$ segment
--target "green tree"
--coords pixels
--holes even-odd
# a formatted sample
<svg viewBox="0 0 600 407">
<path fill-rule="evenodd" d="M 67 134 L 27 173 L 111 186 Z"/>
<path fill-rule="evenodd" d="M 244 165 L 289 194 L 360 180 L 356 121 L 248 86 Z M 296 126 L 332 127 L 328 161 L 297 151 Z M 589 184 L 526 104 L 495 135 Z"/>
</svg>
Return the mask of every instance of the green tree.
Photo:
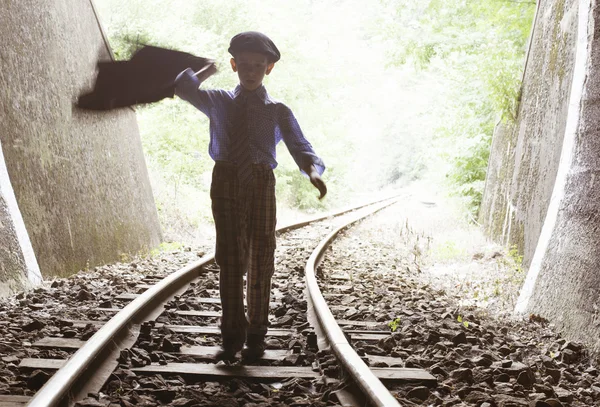
<svg viewBox="0 0 600 407">
<path fill-rule="evenodd" d="M 366 7 L 360 0 L 298 0 L 291 2 L 276 0 L 202 0 L 95 0 L 117 59 L 128 59 L 140 45 L 149 44 L 172 48 L 215 59 L 220 71 L 206 82 L 205 87 L 233 89 L 238 79 L 229 66 L 227 49 L 230 38 L 239 31 L 256 30 L 265 32 L 275 40 L 283 56 L 265 83 L 271 95 L 292 107 L 305 134 L 327 165 L 326 180 L 330 192 L 323 202 L 315 198 L 317 193 L 298 169 L 283 145 L 278 146 L 277 191 L 279 204 L 310 211 L 346 204 L 355 195 L 412 181 L 427 171 L 438 171 L 440 152 L 457 164 L 449 177 L 471 198 L 474 206 L 478 204 L 492 130 L 500 111 L 509 119 L 514 112 L 521 63 L 533 6 L 519 3 L 476 0 L 381 0 Z M 136 108 L 140 131 L 163 228 L 193 232 L 196 226 L 211 219 L 208 191 L 212 164 L 207 152 L 209 123 L 206 117 L 184 102 L 176 98 Z"/>
<path fill-rule="evenodd" d="M 391 65 L 413 64 L 418 70 L 435 72 L 445 78 L 451 91 L 447 106 L 441 109 L 444 123 L 437 131 L 439 142 L 444 145 L 444 156 L 454 164 L 447 177 L 454 186 L 456 192 L 466 197 L 473 212 L 478 210 L 482 196 L 493 130 L 498 120 L 514 120 L 517 112 L 525 48 L 530 31 L 536 2 L 531 1 L 517 2 L 502 0 L 440 0 L 420 1 L 381 0 L 388 12 L 383 25 L 386 38 L 394 45 L 388 55 Z"/>
</svg>

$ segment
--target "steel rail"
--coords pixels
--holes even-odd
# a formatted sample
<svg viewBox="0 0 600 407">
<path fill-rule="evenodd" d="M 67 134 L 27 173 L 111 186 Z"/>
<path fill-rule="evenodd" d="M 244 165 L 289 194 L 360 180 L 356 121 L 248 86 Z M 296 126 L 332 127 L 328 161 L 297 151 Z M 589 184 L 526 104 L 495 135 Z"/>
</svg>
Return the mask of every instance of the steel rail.
<svg viewBox="0 0 600 407">
<path fill-rule="evenodd" d="M 336 229 L 320 242 L 309 258 L 305 267 L 305 275 L 308 292 L 322 330 L 325 334 L 331 347 L 343 368 L 353 379 L 363 392 L 372 405 L 379 407 L 400 407 L 399 403 L 391 393 L 373 373 L 351 346 L 347 340 L 342 330 L 337 323 L 326 302 L 318 285 L 315 271 L 326 250 L 341 231 L 362 219 L 399 201 L 395 199 L 390 202 L 382 202 L 365 214 L 360 214 L 346 224 Z"/>
<path fill-rule="evenodd" d="M 80 383 L 80 379 L 86 372 L 98 359 L 102 359 L 103 352 L 115 347 L 115 339 L 129 334 L 131 337 L 131 326 L 143 322 L 148 315 L 165 300 L 172 296 L 199 276 L 201 268 L 214 259 L 214 254 L 210 254 L 180 270 L 169 275 L 158 283 L 147 290 L 119 312 L 97 331 L 73 356 L 69 358 L 65 365 L 55 373 L 33 397 L 27 405 L 31 407 L 49 407 L 65 405 L 72 389 Z M 352 208 L 348 208 L 318 216 L 293 224 L 286 225 L 277 229 L 277 233 L 280 233 L 302 227 L 310 223 L 337 216 L 371 205 L 398 199 L 394 196 L 362 204 Z"/>
</svg>

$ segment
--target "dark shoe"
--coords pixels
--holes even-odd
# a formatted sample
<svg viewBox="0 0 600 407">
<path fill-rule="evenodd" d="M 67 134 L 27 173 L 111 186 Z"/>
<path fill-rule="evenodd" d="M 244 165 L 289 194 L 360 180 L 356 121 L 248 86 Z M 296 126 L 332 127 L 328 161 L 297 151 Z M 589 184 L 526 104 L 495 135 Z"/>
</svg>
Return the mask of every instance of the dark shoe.
<svg viewBox="0 0 600 407">
<path fill-rule="evenodd" d="M 266 345 L 264 340 L 265 336 L 263 335 L 249 334 L 246 342 L 246 346 L 242 350 L 242 358 L 246 360 L 256 360 L 261 358 L 265 354 Z"/>
<path fill-rule="evenodd" d="M 215 354 L 215 361 L 223 361 L 234 362 L 237 358 L 236 356 L 237 352 L 234 352 L 228 349 L 222 348 Z"/>
<path fill-rule="evenodd" d="M 215 356 L 216 361 L 222 360 L 225 361 L 233 361 L 236 359 L 236 355 L 243 347 L 244 341 L 244 337 L 240 335 L 223 335 L 222 346 Z"/>
<path fill-rule="evenodd" d="M 215 360 L 218 361 L 227 361 L 232 362 L 236 360 L 237 351 L 223 347 L 215 354 Z"/>
</svg>

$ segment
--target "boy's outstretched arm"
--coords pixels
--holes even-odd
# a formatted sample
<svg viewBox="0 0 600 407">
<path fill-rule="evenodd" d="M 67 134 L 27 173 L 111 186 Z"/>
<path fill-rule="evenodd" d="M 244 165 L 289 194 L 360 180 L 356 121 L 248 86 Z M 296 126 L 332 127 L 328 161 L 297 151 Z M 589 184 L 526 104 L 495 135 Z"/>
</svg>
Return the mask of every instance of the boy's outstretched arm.
<svg viewBox="0 0 600 407">
<path fill-rule="evenodd" d="M 217 69 L 215 64 L 213 60 L 209 60 L 209 64 L 197 72 L 192 76 L 195 76 L 200 82 L 200 83 L 204 81 L 217 72 Z"/>
<path fill-rule="evenodd" d="M 313 164 L 304 168 L 301 169 L 308 175 L 311 182 L 319 191 L 320 193 L 319 199 L 322 199 L 327 193 L 327 188 L 325 183 L 322 179 L 320 175 L 317 170 Z"/>
<path fill-rule="evenodd" d="M 290 109 L 281 103 L 280 108 L 278 121 L 280 134 L 292 156 L 294 160 L 302 171 L 308 176 L 312 184 L 319 190 L 320 194 L 319 199 L 321 199 L 327 194 L 327 187 L 321 176 L 325 169 L 324 163 L 315 153 L 311 145 L 304 136 L 296 119 Z"/>
<path fill-rule="evenodd" d="M 178 75 L 175 80 L 175 94 L 188 102 L 204 113 L 208 116 L 212 102 L 209 93 L 204 92 L 200 92 L 199 87 L 201 83 L 217 71 L 216 66 L 210 60 L 210 63 L 196 73 L 189 67 Z"/>
</svg>

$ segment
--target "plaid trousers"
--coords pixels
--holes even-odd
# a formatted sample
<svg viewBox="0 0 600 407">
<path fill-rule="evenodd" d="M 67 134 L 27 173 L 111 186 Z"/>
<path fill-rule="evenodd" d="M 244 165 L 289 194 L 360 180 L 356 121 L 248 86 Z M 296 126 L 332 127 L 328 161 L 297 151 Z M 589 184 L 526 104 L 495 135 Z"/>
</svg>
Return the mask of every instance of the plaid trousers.
<svg viewBox="0 0 600 407">
<path fill-rule="evenodd" d="M 217 161 L 214 167 L 211 188 L 212 209 L 216 231 L 216 242 L 215 259 L 220 268 L 219 284 L 222 307 L 221 332 L 223 336 L 243 336 L 247 334 L 266 335 L 268 323 L 271 281 L 274 271 L 275 232 L 276 220 L 275 178 L 270 165 L 252 164 L 253 176 L 247 185 L 239 185 L 237 168 L 233 163 Z M 247 271 L 247 317 L 244 311 L 244 295 L 243 276 Z"/>
</svg>

